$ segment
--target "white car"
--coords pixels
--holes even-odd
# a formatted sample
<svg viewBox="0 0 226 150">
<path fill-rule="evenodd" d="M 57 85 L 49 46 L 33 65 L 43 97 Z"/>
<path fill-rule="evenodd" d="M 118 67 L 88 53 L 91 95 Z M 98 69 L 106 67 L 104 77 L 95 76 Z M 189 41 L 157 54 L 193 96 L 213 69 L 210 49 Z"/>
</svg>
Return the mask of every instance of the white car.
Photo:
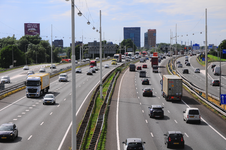
<svg viewBox="0 0 226 150">
<path fill-rule="evenodd" d="M 86 62 L 86 59 L 82 59 L 82 62 Z"/>
<path fill-rule="evenodd" d="M 105 64 L 104 67 L 105 68 L 109 68 L 109 64 Z"/>
<path fill-rule="evenodd" d="M 138 149 L 145 150 L 144 144 L 146 143 L 142 141 L 141 138 L 128 138 L 123 142 L 122 142 L 124 145 L 124 150 L 135 149 L 140 150 Z"/>
<path fill-rule="evenodd" d="M 86 61 L 90 61 L 90 59 L 88 58 L 86 58 Z"/>
<path fill-rule="evenodd" d="M 82 72 L 81 68 L 76 68 L 75 73 L 82 73 Z"/>
<path fill-rule="evenodd" d="M 10 83 L 10 77 L 8 76 L 2 76 L 1 79 L 1 83 Z"/>
<path fill-rule="evenodd" d="M 45 68 L 40 68 L 39 72 L 42 73 L 42 72 L 46 72 Z"/>
<path fill-rule="evenodd" d="M 185 112 L 184 110 L 183 113 L 183 120 L 187 122 L 185 123 L 192 122 L 196 122 L 200 123 L 201 121 L 201 116 L 200 112 L 198 108 L 186 108 Z"/>
<path fill-rule="evenodd" d="M 50 67 L 51 70 L 51 68 L 56 69 L 56 65 L 54 64 L 53 63 Z"/>
<path fill-rule="evenodd" d="M 29 68 L 26 64 L 23 68 L 23 70 L 29 70 Z"/>
<path fill-rule="evenodd" d="M 196 73 L 200 73 L 200 69 L 198 68 L 197 68 L 193 71 Z"/>
<path fill-rule="evenodd" d="M 46 94 L 43 100 L 43 105 L 48 104 L 55 104 L 56 102 L 56 100 L 54 94 Z"/>
<path fill-rule="evenodd" d="M 99 59 L 99 57 L 94 58 L 98 61 Z"/>
<path fill-rule="evenodd" d="M 65 81 L 66 83 L 68 80 L 68 78 L 67 73 L 61 73 L 59 76 L 59 82 Z"/>
</svg>

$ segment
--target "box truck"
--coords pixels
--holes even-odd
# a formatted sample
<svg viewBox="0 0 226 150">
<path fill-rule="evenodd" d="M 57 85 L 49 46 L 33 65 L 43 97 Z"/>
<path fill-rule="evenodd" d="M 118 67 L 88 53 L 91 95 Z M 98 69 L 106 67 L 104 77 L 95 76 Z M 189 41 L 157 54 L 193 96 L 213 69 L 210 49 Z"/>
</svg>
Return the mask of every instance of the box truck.
<svg viewBox="0 0 226 150">
<path fill-rule="evenodd" d="M 158 73 L 158 53 L 156 52 L 154 52 L 152 57 L 151 58 L 151 63 L 153 72 Z"/>
<path fill-rule="evenodd" d="M 162 78 L 162 80 L 160 80 L 162 95 L 168 102 L 168 100 L 177 101 L 181 101 L 182 95 L 182 89 L 183 91 L 182 82 L 182 78 L 179 77 L 175 75 L 163 75 Z"/>
<path fill-rule="evenodd" d="M 50 73 L 35 73 L 35 74 L 28 76 L 25 82 L 26 88 L 26 96 L 29 97 L 39 97 L 41 96 L 45 94 L 43 93 L 48 93 L 48 91 L 50 87 Z"/>
</svg>

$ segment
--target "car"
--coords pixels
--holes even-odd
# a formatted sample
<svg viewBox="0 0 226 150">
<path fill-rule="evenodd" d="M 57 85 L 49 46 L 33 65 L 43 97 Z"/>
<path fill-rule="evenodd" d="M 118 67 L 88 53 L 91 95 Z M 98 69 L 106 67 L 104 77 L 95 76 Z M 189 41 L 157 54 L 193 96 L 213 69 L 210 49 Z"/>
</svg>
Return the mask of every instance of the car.
<svg viewBox="0 0 226 150">
<path fill-rule="evenodd" d="M 92 71 L 90 69 L 87 73 L 87 75 L 93 75 Z"/>
<path fill-rule="evenodd" d="M 151 107 L 148 107 L 150 112 L 149 114 L 150 118 L 164 118 L 164 113 L 163 108 L 165 108 L 160 105 L 151 105 Z"/>
<path fill-rule="evenodd" d="M 34 74 L 34 71 L 32 70 L 30 71 L 29 72 L 28 70 L 27 75 L 30 74 Z"/>
<path fill-rule="evenodd" d="M 214 79 L 211 81 L 211 85 L 214 86 L 220 86 L 220 81 L 218 79 Z"/>
<path fill-rule="evenodd" d="M 178 64 L 178 68 L 182 68 L 184 66 L 182 64 Z"/>
<path fill-rule="evenodd" d="M 185 60 L 185 64 L 189 63 L 188 62 L 188 60 Z"/>
<path fill-rule="evenodd" d="M 190 66 L 190 63 L 188 62 L 187 61 L 186 66 Z"/>
<path fill-rule="evenodd" d="M 214 66 L 215 68 L 216 64 L 212 64 L 211 67 L 213 73 L 214 70 Z"/>
<path fill-rule="evenodd" d="M 132 60 L 136 59 L 134 58 L 136 57 L 131 57 Z"/>
<path fill-rule="evenodd" d="M 82 62 L 86 62 L 86 59 L 82 59 Z"/>
<path fill-rule="evenodd" d="M 140 58 L 140 63 L 142 63 L 146 62 L 146 59 L 142 58 Z"/>
<path fill-rule="evenodd" d="M 98 61 L 99 59 L 99 57 L 94 58 Z"/>
<path fill-rule="evenodd" d="M 109 68 L 109 64 L 105 64 L 104 67 L 105 68 Z"/>
<path fill-rule="evenodd" d="M 0 140 L 12 140 L 12 141 L 16 139 L 18 136 L 18 130 L 15 124 L 13 123 L 5 123 L 1 125 L 0 128 Z"/>
<path fill-rule="evenodd" d="M 142 89 L 143 91 L 143 96 L 148 96 L 152 97 L 153 95 L 153 90 L 150 88 L 146 88 Z"/>
<path fill-rule="evenodd" d="M 92 67 L 96 70 L 94 71 L 98 71 L 100 69 L 96 66 Z"/>
<path fill-rule="evenodd" d="M 189 74 L 189 70 L 187 69 L 183 69 L 182 72 L 184 74 Z"/>
<path fill-rule="evenodd" d="M 23 68 L 23 70 L 29 70 L 29 68 L 26 64 Z"/>
<path fill-rule="evenodd" d="M 68 78 L 67 73 L 61 73 L 59 76 L 59 82 L 65 81 L 66 83 L 68 80 Z"/>
<path fill-rule="evenodd" d="M 75 73 L 82 73 L 82 72 L 81 68 L 76 68 Z"/>
<path fill-rule="evenodd" d="M 39 72 L 41 73 L 46 72 L 45 68 L 40 68 Z"/>
<path fill-rule="evenodd" d="M 199 68 L 195 68 L 194 72 L 196 73 L 200 73 L 200 69 Z"/>
<path fill-rule="evenodd" d="M 107 59 L 110 59 L 110 56 L 107 56 Z"/>
<path fill-rule="evenodd" d="M 137 70 L 142 70 L 142 67 L 141 66 L 137 66 Z"/>
<path fill-rule="evenodd" d="M 10 83 L 10 77 L 8 76 L 2 76 L 1 79 L 1 83 Z"/>
<path fill-rule="evenodd" d="M 54 95 L 55 94 L 46 94 L 43 99 L 43 105 L 48 104 L 55 104 L 56 103 L 56 99 Z"/>
<path fill-rule="evenodd" d="M 142 81 L 142 85 L 149 85 L 149 80 L 147 79 L 143 79 Z"/>
<path fill-rule="evenodd" d="M 53 63 L 50 67 L 50 69 L 56 69 L 56 65 L 54 64 Z"/>
<path fill-rule="evenodd" d="M 126 140 L 122 142 L 124 145 L 124 150 L 145 150 L 144 144 L 147 143 L 141 140 L 143 139 L 139 138 L 127 138 Z"/>
<path fill-rule="evenodd" d="M 184 142 L 185 144 L 183 136 L 184 135 L 180 132 L 182 131 L 169 131 L 165 134 L 164 135 L 164 142 L 167 146 L 167 148 L 170 148 L 174 146 L 181 146 L 179 147 L 184 148 Z"/>
<path fill-rule="evenodd" d="M 147 64 L 143 64 L 142 67 L 143 68 L 147 68 Z"/>
<path fill-rule="evenodd" d="M 163 59 L 166 59 L 165 55 L 164 57 L 163 55 Z"/>
<path fill-rule="evenodd" d="M 130 59 L 131 58 L 127 57 L 126 56 L 125 61 L 130 61 Z"/>
<path fill-rule="evenodd" d="M 200 123 L 201 121 L 201 116 L 200 112 L 198 108 L 186 108 L 184 112 L 183 110 L 183 120 L 187 122 L 185 123 L 192 122 L 196 122 Z"/>
<path fill-rule="evenodd" d="M 88 58 L 86 58 L 86 61 L 90 61 L 90 59 Z"/>
<path fill-rule="evenodd" d="M 178 61 L 177 60 L 176 64 L 180 64 L 182 62 Z"/>
<path fill-rule="evenodd" d="M 79 63 L 77 62 L 79 61 L 75 60 L 75 64 Z"/>
</svg>

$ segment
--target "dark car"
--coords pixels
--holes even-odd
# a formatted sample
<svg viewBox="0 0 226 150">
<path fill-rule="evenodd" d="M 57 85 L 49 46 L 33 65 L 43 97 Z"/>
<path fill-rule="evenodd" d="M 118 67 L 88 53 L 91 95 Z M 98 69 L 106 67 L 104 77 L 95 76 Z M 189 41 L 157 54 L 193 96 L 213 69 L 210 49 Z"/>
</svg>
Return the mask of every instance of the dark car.
<svg viewBox="0 0 226 150">
<path fill-rule="evenodd" d="M 146 59 L 142 58 L 140 58 L 140 63 L 146 62 Z"/>
<path fill-rule="evenodd" d="M 189 74 L 189 70 L 187 69 L 183 69 L 182 73 L 185 74 Z"/>
<path fill-rule="evenodd" d="M 50 69 L 53 68 L 51 69 L 56 69 L 56 65 L 54 64 L 53 63 L 50 67 Z"/>
<path fill-rule="evenodd" d="M 137 66 L 137 70 L 142 70 L 142 67 L 141 66 Z"/>
<path fill-rule="evenodd" d="M 178 61 L 177 60 L 176 64 L 180 64 L 182 62 Z"/>
<path fill-rule="evenodd" d="M 143 96 L 148 96 L 152 97 L 153 96 L 153 92 L 151 88 L 144 88 L 143 91 Z"/>
<path fill-rule="evenodd" d="M 147 79 L 143 79 L 142 81 L 142 85 L 149 85 L 149 80 Z"/>
<path fill-rule="evenodd" d="M 187 61 L 186 66 L 190 66 L 190 63 L 188 62 Z"/>
<path fill-rule="evenodd" d="M 148 107 L 150 111 L 149 115 L 151 119 L 152 118 L 164 118 L 164 113 L 163 108 L 165 108 L 160 105 L 151 105 L 151 107 Z"/>
<path fill-rule="evenodd" d="M 185 64 L 189 63 L 188 62 L 188 60 L 185 60 Z"/>
<path fill-rule="evenodd" d="M 0 127 L 0 140 L 13 140 L 18 137 L 18 130 L 15 124 L 11 123 L 4 123 L 6 124 L 2 124 Z"/>
<path fill-rule="evenodd" d="M 143 68 L 147 68 L 147 64 L 143 64 L 142 66 Z"/>
<path fill-rule="evenodd" d="M 165 135 L 164 133 L 165 138 L 164 136 L 164 141 L 167 146 L 167 148 L 169 148 L 175 146 L 181 146 L 179 147 L 184 148 L 184 141 L 183 134 L 179 131 L 168 131 Z"/>
<path fill-rule="evenodd" d="M 89 69 L 93 72 L 91 73 L 96 73 L 96 72 L 95 68 L 91 68 Z"/>
<path fill-rule="evenodd" d="M 220 81 L 217 79 L 213 79 L 211 83 L 212 86 L 220 86 Z"/>
</svg>

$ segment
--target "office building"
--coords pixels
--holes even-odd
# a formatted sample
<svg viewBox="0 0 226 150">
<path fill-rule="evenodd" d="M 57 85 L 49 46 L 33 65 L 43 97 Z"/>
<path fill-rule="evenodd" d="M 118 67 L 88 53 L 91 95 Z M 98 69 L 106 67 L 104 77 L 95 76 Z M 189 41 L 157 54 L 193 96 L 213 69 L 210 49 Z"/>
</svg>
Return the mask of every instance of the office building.
<svg viewBox="0 0 226 150">
<path fill-rule="evenodd" d="M 124 27 L 124 40 L 129 39 L 131 39 L 137 47 L 138 48 L 140 48 L 140 27 Z"/>
<path fill-rule="evenodd" d="M 62 39 L 60 40 L 54 40 L 52 43 L 52 45 L 56 46 L 54 47 L 59 47 L 63 48 L 63 40 Z"/>
<path fill-rule="evenodd" d="M 145 32 L 144 35 L 144 48 L 149 49 L 148 42 L 148 32 Z"/>
<path fill-rule="evenodd" d="M 149 48 L 157 46 L 156 45 L 156 29 L 148 29 L 148 44 Z"/>
</svg>

